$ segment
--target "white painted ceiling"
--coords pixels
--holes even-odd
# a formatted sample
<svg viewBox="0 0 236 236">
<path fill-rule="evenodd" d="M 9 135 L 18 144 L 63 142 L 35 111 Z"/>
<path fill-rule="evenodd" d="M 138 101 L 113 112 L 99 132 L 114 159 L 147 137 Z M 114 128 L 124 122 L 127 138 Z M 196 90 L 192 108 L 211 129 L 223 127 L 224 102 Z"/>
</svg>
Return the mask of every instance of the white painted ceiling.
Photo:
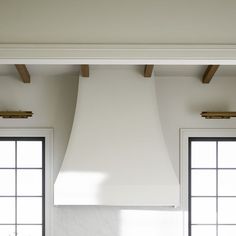
<svg viewBox="0 0 236 236">
<path fill-rule="evenodd" d="M 236 32 L 235 28 L 236 16 L 236 0 L 200 0 L 196 1 L 186 0 L 99 0 L 52 0 L 48 1 L 44 0 L 39 1 L 25 0 L 9 0 L 7 1 L 1 1 L 0 14 L 0 43 L 47 43 L 110 44 L 220 44 L 236 44 Z"/>
<path fill-rule="evenodd" d="M 154 69 L 155 75 L 159 77 L 196 77 L 201 78 L 206 68 L 206 65 L 156 65 Z M 79 74 L 80 66 L 76 65 L 26 65 L 29 71 L 31 76 L 43 77 L 44 76 L 78 76 Z M 236 65 L 225 66 L 227 65 L 222 65 L 218 70 L 215 75 L 221 77 L 236 77 Z M 90 67 L 91 73 L 94 69 L 105 68 L 111 69 L 114 68 L 124 68 L 124 67 L 137 70 L 139 73 L 143 73 L 144 67 L 139 65 L 134 66 L 124 65 L 125 66 L 117 65 L 92 65 Z M 14 65 L 0 65 L 0 76 L 6 76 L 19 77 Z"/>
</svg>

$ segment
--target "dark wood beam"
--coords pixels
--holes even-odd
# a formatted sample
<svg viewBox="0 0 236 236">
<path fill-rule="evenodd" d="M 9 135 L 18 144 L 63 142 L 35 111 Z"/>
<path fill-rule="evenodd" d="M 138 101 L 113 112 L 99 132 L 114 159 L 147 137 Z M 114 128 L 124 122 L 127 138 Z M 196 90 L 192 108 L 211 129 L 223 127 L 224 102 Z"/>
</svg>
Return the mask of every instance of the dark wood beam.
<svg viewBox="0 0 236 236">
<path fill-rule="evenodd" d="M 202 83 L 210 83 L 211 80 L 218 69 L 220 65 L 209 65 L 206 70 L 204 74 L 202 79 Z"/>
<path fill-rule="evenodd" d="M 82 77 L 89 77 L 89 65 L 81 65 L 81 73 Z"/>
<path fill-rule="evenodd" d="M 22 64 L 16 64 L 15 66 L 21 78 L 24 83 L 30 83 L 30 75 L 27 69 L 26 65 Z"/>
<path fill-rule="evenodd" d="M 150 78 L 152 76 L 154 65 L 145 65 L 144 73 L 144 77 Z"/>
<path fill-rule="evenodd" d="M 203 112 L 202 111 L 201 116 L 206 118 L 207 119 L 230 119 L 232 117 L 236 117 L 236 112 Z"/>
<path fill-rule="evenodd" d="M 33 114 L 32 111 L 0 111 L 0 117 L 5 118 L 15 118 L 13 119 L 20 118 L 25 118 L 32 117 Z"/>
</svg>

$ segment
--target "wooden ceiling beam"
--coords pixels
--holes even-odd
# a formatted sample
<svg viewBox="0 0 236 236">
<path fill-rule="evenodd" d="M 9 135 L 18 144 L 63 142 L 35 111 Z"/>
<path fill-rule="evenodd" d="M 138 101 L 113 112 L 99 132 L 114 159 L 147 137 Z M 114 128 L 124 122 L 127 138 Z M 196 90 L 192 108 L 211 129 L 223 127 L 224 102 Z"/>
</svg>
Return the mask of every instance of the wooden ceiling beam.
<svg viewBox="0 0 236 236">
<path fill-rule="evenodd" d="M 81 73 L 82 77 L 89 77 L 89 65 L 81 65 Z"/>
<path fill-rule="evenodd" d="M 149 78 L 151 77 L 153 72 L 154 66 L 155 65 L 145 65 L 144 73 L 144 77 Z"/>
<path fill-rule="evenodd" d="M 27 69 L 26 65 L 22 64 L 16 64 L 15 66 L 21 78 L 24 83 L 30 83 L 30 75 Z"/>
<path fill-rule="evenodd" d="M 206 118 L 207 119 L 230 119 L 232 117 L 236 117 L 236 112 L 203 112 L 202 111 L 201 116 Z"/>
<path fill-rule="evenodd" d="M 210 83 L 210 82 L 212 79 L 214 75 L 218 69 L 220 65 L 208 65 L 208 66 L 202 78 L 202 83 Z"/>
<path fill-rule="evenodd" d="M 15 118 L 13 119 L 20 118 L 25 118 L 32 117 L 33 114 L 32 111 L 0 111 L 0 117 L 5 118 Z"/>
</svg>

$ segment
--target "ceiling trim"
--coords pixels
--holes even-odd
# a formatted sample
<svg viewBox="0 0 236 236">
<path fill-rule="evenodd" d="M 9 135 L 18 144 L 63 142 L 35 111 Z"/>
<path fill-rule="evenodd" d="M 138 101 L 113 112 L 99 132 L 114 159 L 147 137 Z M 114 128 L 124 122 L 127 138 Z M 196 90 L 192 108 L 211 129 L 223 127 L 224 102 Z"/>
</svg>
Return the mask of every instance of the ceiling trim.
<svg viewBox="0 0 236 236">
<path fill-rule="evenodd" d="M 128 45 L 89 44 L 0 44 L 0 64 L 109 64 L 107 65 L 118 64 L 136 65 L 151 64 L 185 65 L 195 65 L 199 64 L 204 65 L 220 65 L 236 65 L 236 45 L 157 45 L 153 44 L 145 45 L 138 45 L 134 44 Z"/>
</svg>

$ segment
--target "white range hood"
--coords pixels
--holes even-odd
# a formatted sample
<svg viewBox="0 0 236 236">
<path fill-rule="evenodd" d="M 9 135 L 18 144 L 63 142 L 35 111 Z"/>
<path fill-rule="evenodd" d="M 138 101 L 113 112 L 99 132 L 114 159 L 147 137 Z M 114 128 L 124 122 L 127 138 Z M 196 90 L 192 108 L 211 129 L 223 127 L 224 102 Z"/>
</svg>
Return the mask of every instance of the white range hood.
<svg viewBox="0 0 236 236">
<path fill-rule="evenodd" d="M 176 176 L 169 158 L 160 123 L 159 114 L 157 103 L 156 84 L 155 78 L 146 79 L 136 71 L 128 70 L 119 72 L 115 70 L 113 74 L 99 72 L 89 78 L 80 78 L 77 103 L 70 139 L 62 166 L 54 186 L 54 205 L 102 205 L 125 206 L 177 206 L 179 202 L 179 182 Z"/>
</svg>

